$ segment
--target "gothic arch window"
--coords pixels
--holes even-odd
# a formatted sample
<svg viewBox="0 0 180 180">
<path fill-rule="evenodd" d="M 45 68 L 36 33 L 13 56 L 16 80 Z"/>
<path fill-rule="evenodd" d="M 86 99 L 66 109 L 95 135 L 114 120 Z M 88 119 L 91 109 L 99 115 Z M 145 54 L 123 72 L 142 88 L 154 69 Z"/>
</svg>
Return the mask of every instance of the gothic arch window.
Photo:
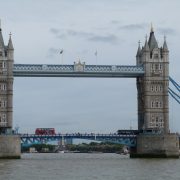
<svg viewBox="0 0 180 180">
<path fill-rule="evenodd" d="M 154 89 L 154 85 L 151 86 L 151 90 L 153 93 Z"/>
<path fill-rule="evenodd" d="M 151 108 L 162 108 L 163 104 L 162 105 L 162 101 L 156 100 L 155 101 L 151 101 Z"/>
<path fill-rule="evenodd" d="M 157 64 L 155 64 L 155 70 L 158 70 L 159 69 L 159 65 Z"/>
<path fill-rule="evenodd" d="M 3 114 L 3 119 L 6 120 L 6 114 Z"/>
<path fill-rule="evenodd" d="M 5 113 L 1 113 L 3 114 L 0 114 L 0 124 L 1 128 L 2 126 L 6 126 L 7 124 L 6 114 Z"/>
<path fill-rule="evenodd" d="M 156 93 L 158 90 L 158 86 L 156 84 L 155 89 Z"/>
<path fill-rule="evenodd" d="M 150 124 L 149 123 L 150 127 L 155 128 L 163 128 L 164 127 L 164 123 L 162 115 L 158 114 L 153 114 L 151 115 Z"/>
<path fill-rule="evenodd" d="M 3 107 L 7 107 L 7 101 L 3 101 Z"/>
<path fill-rule="evenodd" d="M 156 53 L 155 55 L 154 53 L 154 59 L 158 59 L 159 57 L 160 56 Z"/>
<path fill-rule="evenodd" d="M 158 108 L 159 106 L 159 102 L 157 100 L 155 103 L 155 107 Z"/>
<path fill-rule="evenodd" d="M 151 101 L 151 108 L 154 108 L 154 101 Z"/>
</svg>

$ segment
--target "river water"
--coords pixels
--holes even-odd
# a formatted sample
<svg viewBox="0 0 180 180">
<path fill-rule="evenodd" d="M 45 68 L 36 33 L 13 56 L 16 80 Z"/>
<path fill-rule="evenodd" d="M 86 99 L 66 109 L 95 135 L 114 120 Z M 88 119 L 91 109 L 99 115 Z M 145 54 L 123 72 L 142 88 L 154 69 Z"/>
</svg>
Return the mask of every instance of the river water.
<svg viewBox="0 0 180 180">
<path fill-rule="evenodd" d="M 62 153 L 52 154 L 23 154 L 21 160 L 0 160 L 0 180 L 180 180 L 180 159 L 130 159 L 127 155 L 109 154 L 94 154 Z"/>
</svg>

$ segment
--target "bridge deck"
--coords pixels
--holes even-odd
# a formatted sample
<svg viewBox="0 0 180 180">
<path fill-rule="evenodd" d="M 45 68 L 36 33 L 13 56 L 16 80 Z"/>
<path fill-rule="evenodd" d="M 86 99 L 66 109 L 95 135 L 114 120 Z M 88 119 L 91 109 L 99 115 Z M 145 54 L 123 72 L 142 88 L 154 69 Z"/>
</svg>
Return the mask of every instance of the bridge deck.
<svg viewBox="0 0 180 180">
<path fill-rule="evenodd" d="M 105 142 L 110 142 L 127 145 L 132 147 L 136 145 L 136 135 L 131 134 L 127 135 L 108 134 L 93 134 L 95 133 L 88 134 L 83 134 L 77 133 L 73 134 L 62 134 L 48 135 L 44 135 L 26 134 L 20 134 L 22 146 L 28 146 L 32 144 L 46 143 L 52 141 L 56 141 L 64 139 L 80 139 L 93 140 Z"/>
<path fill-rule="evenodd" d="M 15 77 L 89 77 L 110 78 L 127 77 L 132 78 L 138 77 L 144 75 L 144 70 L 142 66 L 129 66 L 109 65 L 85 65 L 85 63 L 83 64 L 65 65 L 45 64 L 14 64 L 14 66 L 13 73 Z"/>
</svg>

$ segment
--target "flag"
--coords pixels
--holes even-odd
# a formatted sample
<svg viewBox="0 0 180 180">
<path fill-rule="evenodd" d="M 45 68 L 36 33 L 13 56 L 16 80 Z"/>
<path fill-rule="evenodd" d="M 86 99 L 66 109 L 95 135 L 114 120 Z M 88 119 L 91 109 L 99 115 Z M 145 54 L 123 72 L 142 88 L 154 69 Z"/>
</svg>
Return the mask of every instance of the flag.
<svg viewBox="0 0 180 180">
<path fill-rule="evenodd" d="M 63 54 L 63 49 L 61 49 L 60 52 L 60 54 Z"/>
</svg>

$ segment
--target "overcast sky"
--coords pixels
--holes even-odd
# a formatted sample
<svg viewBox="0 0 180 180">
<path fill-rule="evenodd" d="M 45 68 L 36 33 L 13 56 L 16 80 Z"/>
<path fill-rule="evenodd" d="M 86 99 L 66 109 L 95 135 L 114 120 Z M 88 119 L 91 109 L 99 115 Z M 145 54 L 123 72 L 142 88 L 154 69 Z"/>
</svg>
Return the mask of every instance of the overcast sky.
<svg viewBox="0 0 180 180">
<path fill-rule="evenodd" d="M 170 54 L 170 75 L 178 82 L 180 82 L 180 26 L 179 22 L 180 14 L 179 10 L 180 6 L 180 0 L 75 0 L 31 0 L 27 1 L 21 0 L 0 0 L 0 16 L 5 44 L 7 44 L 9 34 L 11 31 L 13 43 L 15 50 L 15 63 L 31 63 L 62 64 L 61 57 L 59 53 L 60 49 L 64 49 L 64 64 L 71 64 L 79 58 L 87 64 L 96 64 L 95 50 L 98 54 L 97 64 L 135 65 L 135 57 L 139 39 L 144 44 L 146 34 L 149 35 L 151 21 L 153 24 L 156 38 L 160 47 L 163 42 L 163 36 L 166 35 Z M 118 129 L 137 128 L 137 100 L 136 79 L 117 79 L 68 78 L 20 78 L 16 77 L 14 80 L 14 126 L 18 125 L 20 128 L 20 132 L 27 132 L 32 133 L 38 127 L 55 127 L 57 132 L 101 132 L 105 133 L 114 132 Z M 170 127 L 172 131 L 180 131 L 179 112 L 179 106 L 170 96 Z"/>
</svg>

